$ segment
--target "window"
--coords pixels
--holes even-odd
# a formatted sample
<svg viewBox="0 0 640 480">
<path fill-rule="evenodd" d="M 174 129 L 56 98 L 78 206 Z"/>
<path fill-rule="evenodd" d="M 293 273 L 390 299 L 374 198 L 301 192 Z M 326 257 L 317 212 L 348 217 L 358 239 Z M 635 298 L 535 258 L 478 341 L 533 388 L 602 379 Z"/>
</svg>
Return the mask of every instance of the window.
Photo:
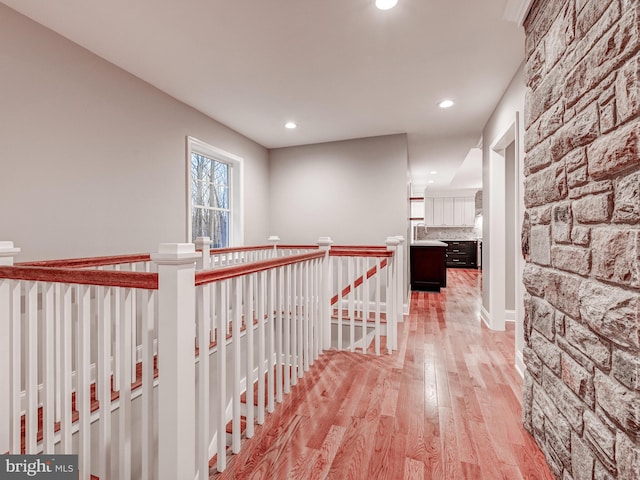
<svg viewBox="0 0 640 480">
<path fill-rule="evenodd" d="M 236 156 L 211 146 L 192 137 L 187 137 L 188 152 L 187 158 L 189 182 L 188 191 L 189 219 L 187 228 L 189 241 L 195 242 L 196 238 L 206 236 L 212 239 L 212 248 L 227 247 L 233 245 L 238 245 L 242 243 L 242 223 L 240 199 L 242 159 Z"/>
</svg>

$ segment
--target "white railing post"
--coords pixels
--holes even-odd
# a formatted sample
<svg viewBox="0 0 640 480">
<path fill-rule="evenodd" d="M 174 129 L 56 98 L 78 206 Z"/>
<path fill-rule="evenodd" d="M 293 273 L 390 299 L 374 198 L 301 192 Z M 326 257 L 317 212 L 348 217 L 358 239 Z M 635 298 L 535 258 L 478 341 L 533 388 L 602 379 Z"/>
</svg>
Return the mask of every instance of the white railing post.
<svg viewBox="0 0 640 480">
<path fill-rule="evenodd" d="M 201 255 L 198 259 L 196 263 L 196 270 L 203 270 L 211 268 L 211 245 L 212 243 L 210 237 L 197 237 L 195 243 L 195 249 L 201 251 Z"/>
<path fill-rule="evenodd" d="M 158 368 L 159 376 L 158 399 L 158 468 L 160 480 L 193 479 L 195 475 L 195 440 L 196 436 L 195 407 L 194 327 L 195 315 L 195 263 L 200 256 L 195 250 L 193 244 L 161 244 L 158 253 L 152 254 L 151 259 L 158 265 L 159 292 L 158 331 Z"/>
<path fill-rule="evenodd" d="M 388 250 L 393 252 L 393 256 L 389 258 L 387 281 L 386 301 L 387 335 L 387 345 L 389 353 L 397 348 L 397 309 L 396 305 L 397 301 L 397 259 L 396 255 L 399 242 L 396 237 L 388 237 L 385 243 Z"/>
<path fill-rule="evenodd" d="M 271 235 L 273 236 L 269 236 L 268 241 L 269 243 L 273 244 L 272 258 L 278 257 L 277 246 L 280 240 L 280 237 L 275 235 Z"/>
<path fill-rule="evenodd" d="M 8 281 L 0 280 L 0 329 L 0 385 L 7 386 L 11 386 L 11 337 L 10 286 Z M 3 388 L 3 392 L 0 396 L 0 433 L 0 453 L 9 452 L 10 448 L 11 416 L 10 402 L 11 394 L 11 388 Z M 5 266 L 11 266 L 14 262 L 14 256 L 20 252 L 20 249 L 14 247 L 13 242 L 7 241 L 0 241 L 0 265 Z"/>
<path fill-rule="evenodd" d="M 320 332 L 322 341 L 322 350 L 331 348 L 331 307 L 332 285 L 332 276 L 329 252 L 333 242 L 330 237 L 319 237 L 318 243 L 320 250 L 325 251 L 325 256 L 322 264 L 321 311 L 321 319 L 322 331 Z"/>
<path fill-rule="evenodd" d="M 402 323 L 404 314 L 404 303 L 406 299 L 405 292 L 406 273 L 405 248 L 405 238 L 402 236 L 395 236 L 399 243 L 396 250 L 397 262 L 396 270 L 397 274 L 397 307 L 398 321 Z"/>
</svg>

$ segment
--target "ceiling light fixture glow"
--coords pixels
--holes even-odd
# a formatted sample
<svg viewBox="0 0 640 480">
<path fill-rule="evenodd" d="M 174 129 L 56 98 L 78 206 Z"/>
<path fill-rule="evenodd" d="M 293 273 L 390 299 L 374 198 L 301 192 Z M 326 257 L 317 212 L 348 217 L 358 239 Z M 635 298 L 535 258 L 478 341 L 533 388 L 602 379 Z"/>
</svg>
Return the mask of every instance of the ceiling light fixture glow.
<svg viewBox="0 0 640 480">
<path fill-rule="evenodd" d="M 392 8 L 397 4 L 398 0 L 376 0 L 375 3 L 376 7 L 381 10 L 388 10 Z"/>
<path fill-rule="evenodd" d="M 445 99 L 438 103 L 438 106 L 443 109 L 446 109 L 451 107 L 455 104 L 452 100 L 448 99 Z"/>
<path fill-rule="evenodd" d="M 434 170 L 435 171 L 431 171 L 430 174 L 434 175 L 438 173 L 438 172 Z"/>
<path fill-rule="evenodd" d="M 293 122 L 288 122 L 285 124 L 285 128 L 289 129 L 293 129 L 297 128 L 297 124 Z"/>
</svg>

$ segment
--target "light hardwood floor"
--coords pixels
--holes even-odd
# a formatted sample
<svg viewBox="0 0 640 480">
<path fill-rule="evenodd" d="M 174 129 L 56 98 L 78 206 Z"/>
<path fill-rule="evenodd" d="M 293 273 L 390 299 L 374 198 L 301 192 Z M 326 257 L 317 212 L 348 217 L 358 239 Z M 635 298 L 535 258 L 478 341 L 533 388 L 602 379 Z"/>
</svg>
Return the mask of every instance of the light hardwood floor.
<svg viewBox="0 0 640 480">
<path fill-rule="evenodd" d="M 414 479 L 481 480 L 553 479 L 541 452 L 521 424 L 521 380 L 514 367 L 514 331 L 512 327 L 505 332 L 492 332 L 479 322 L 481 274 L 476 270 L 448 269 L 448 286 L 442 293 L 412 292 L 411 313 L 399 329 L 399 351 L 390 356 L 375 356 L 331 351 L 323 355 L 262 426 L 257 426 L 253 439 L 244 440 L 240 455 L 232 456 L 224 473 L 211 472 L 211 479 Z"/>
</svg>

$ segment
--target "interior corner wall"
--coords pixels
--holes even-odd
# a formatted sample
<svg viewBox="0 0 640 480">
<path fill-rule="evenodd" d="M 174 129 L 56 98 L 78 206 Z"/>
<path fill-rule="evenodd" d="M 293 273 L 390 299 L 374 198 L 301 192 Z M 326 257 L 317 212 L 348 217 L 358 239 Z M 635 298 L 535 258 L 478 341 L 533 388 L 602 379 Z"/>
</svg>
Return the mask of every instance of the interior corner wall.
<svg viewBox="0 0 640 480">
<path fill-rule="evenodd" d="M 336 244 L 361 244 L 382 245 L 388 236 L 406 235 L 407 229 L 407 136 L 402 134 L 275 149 L 270 151 L 270 216 L 271 234 L 278 235 L 284 243 L 315 244 L 320 236 L 330 236 Z"/>
<path fill-rule="evenodd" d="M 145 252 L 154 251 L 160 242 L 186 242 L 186 136 L 193 136 L 244 159 L 244 244 L 264 243 L 268 235 L 268 150 L 40 25 L 0 4 L 0 90 L 2 94 L 0 121 L 0 239 L 13 241 L 22 251 L 16 261 Z"/>
<path fill-rule="evenodd" d="M 505 184 L 496 184 L 496 180 L 491 169 L 491 146 L 516 120 L 516 115 L 524 112 L 525 95 L 524 64 L 518 69 L 497 106 L 483 129 L 483 236 L 483 255 L 482 300 L 483 308 L 491 315 L 489 297 L 491 289 L 490 279 L 491 269 L 491 260 L 490 256 L 491 236 L 489 230 L 493 216 L 500 212 L 504 215 L 504 206 L 491 205 L 491 190 L 497 188 L 505 189 Z M 524 157 L 523 142 L 517 142 L 519 166 L 518 171 L 522 173 L 522 162 Z M 518 135 L 523 138 L 524 132 L 520 121 Z M 517 200 L 521 205 L 520 212 L 524 210 L 521 197 Z M 521 226 L 520 221 L 516 227 L 518 232 Z"/>
</svg>

